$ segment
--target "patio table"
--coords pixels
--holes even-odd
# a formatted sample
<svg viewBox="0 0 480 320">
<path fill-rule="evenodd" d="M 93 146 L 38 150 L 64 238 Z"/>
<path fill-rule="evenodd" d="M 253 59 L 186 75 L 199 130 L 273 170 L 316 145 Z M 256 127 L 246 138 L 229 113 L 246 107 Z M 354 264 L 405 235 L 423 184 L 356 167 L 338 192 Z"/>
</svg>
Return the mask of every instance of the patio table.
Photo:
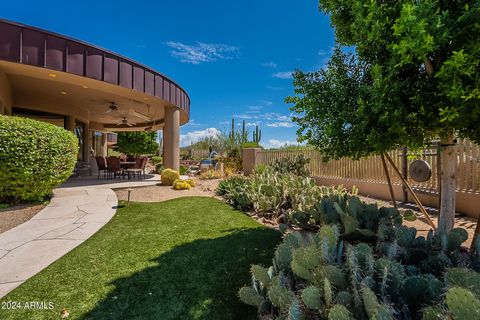
<svg viewBox="0 0 480 320">
<path fill-rule="evenodd" d="M 134 161 L 121 161 L 120 164 L 121 167 L 125 169 L 127 169 L 131 166 L 135 165 L 137 163 Z M 126 174 L 127 175 L 127 179 L 130 180 L 130 173 L 126 170 L 124 170 L 122 174 L 124 178 Z"/>
<path fill-rule="evenodd" d="M 131 165 L 135 165 L 137 163 L 134 161 L 121 161 L 120 164 L 122 166 L 127 167 Z"/>
</svg>

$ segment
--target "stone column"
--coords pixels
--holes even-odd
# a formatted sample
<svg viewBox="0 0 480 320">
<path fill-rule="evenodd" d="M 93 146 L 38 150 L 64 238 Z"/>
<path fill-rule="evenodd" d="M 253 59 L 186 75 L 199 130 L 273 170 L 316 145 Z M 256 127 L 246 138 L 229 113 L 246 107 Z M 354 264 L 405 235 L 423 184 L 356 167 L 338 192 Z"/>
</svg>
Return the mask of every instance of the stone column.
<svg viewBox="0 0 480 320">
<path fill-rule="evenodd" d="M 169 168 L 174 170 L 179 171 L 180 163 L 180 147 L 179 149 L 180 135 L 179 133 L 180 129 L 180 112 L 178 108 L 174 107 L 165 107 L 165 121 L 163 129 L 163 156 L 164 168 Z"/>
<path fill-rule="evenodd" d="M 83 141 L 83 156 L 84 162 L 88 163 L 90 162 L 90 158 L 91 152 L 90 153 L 91 145 L 91 140 L 89 128 L 89 124 L 87 123 L 84 124 Z"/>
<path fill-rule="evenodd" d="M 12 116 L 12 106 L 10 105 L 5 105 L 4 108 L 4 114 L 7 115 Z"/>
<path fill-rule="evenodd" d="M 102 132 L 102 137 L 101 135 L 102 143 L 102 155 L 103 157 L 107 157 L 108 151 L 107 134 L 107 133 Z"/>
<path fill-rule="evenodd" d="M 66 116 L 66 120 L 65 129 L 69 131 L 73 132 L 75 128 L 75 117 L 71 116 Z"/>
</svg>

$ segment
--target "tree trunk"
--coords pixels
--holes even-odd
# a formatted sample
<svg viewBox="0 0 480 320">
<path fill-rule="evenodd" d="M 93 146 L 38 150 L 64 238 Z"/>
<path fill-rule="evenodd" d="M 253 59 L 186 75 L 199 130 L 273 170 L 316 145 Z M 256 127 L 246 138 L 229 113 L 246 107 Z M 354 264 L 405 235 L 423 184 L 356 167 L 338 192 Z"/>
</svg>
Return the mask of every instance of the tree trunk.
<svg viewBox="0 0 480 320">
<path fill-rule="evenodd" d="M 454 143 L 453 133 L 448 136 L 441 138 L 441 180 L 441 192 L 440 213 L 438 219 L 438 230 L 448 232 L 454 227 L 455 205 L 455 191 L 456 187 L 455 174 L 457 162 L 456 147 Z"/>
</svg>

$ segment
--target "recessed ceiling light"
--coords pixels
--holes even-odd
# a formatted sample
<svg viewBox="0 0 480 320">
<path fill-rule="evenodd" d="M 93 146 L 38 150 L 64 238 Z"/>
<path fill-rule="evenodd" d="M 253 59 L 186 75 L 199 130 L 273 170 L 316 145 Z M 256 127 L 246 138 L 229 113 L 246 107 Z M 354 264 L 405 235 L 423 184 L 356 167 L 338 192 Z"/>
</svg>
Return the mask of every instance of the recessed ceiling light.
<svg viewBox="0 0 480 320">
<path fill-rule="evenodd" d="M 52 73 L 49 73 L 48 76 L 53 78 L 57 77 L 57 75 Z"/>
<path fill-rule="evenodd" d="M 59 92 L 63 95 L 66 95 L 68 93 L 64 91 Z"/>
</svg>

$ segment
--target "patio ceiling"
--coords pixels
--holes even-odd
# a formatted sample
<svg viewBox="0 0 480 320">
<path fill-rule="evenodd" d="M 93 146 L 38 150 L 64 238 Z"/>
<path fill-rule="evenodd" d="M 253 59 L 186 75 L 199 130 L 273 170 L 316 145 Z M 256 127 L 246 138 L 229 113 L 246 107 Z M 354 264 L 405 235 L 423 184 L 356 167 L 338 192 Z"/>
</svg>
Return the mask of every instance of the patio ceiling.
<svg viewBox="0 0 480 320">
<path fill-rule="evenodd" d="M 96 80 L 67 73 L 4 61 L 0 61 L 0 69 L 5 72 L 10 83 L 15 106 L 42 111 L 75 116 L 80 120 L 93 122 L 107 130 L 111 131 L 142 130 L 149 126 L 156 130 L 162 127 L 165 113 L 165 107 L 171 105 L 167 101 L 130 89 Z M 125 118 L 136 125 L 131 127 L 123 125 L 116 125 Z M 187 113 L 181 112 L 181 124 L 188 122 Z M 109 112 L 112 102 L 118 107 L 117 111 Z"/>
</svg>

